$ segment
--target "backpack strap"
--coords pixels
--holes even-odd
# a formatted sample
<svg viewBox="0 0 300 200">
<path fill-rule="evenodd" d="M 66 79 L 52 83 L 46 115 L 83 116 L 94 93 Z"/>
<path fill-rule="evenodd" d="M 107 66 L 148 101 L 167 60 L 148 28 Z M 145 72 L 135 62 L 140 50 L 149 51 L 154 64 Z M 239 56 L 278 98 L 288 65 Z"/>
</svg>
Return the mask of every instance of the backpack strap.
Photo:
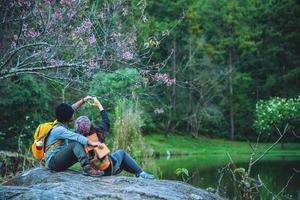
<svg viewBox="0 0 300 200">
<path fill-rule="evenodd" d="M 46 152 L 51 149 L 55 147 L 60 145 L 61 143 L 62 145 L 62 141 L 61 140 L 57 140 L 56 142 L 48 146 L 45 150 L 45 152 Z"/>
<path fill-rule="evenodd" d="M 42 137 L 45 137 L 44 146 L 44 152 L 49 151 L 47 150 L 51 149 L 56 146 L 60 145 L 62 142 L 61 140 L 57 140 L 57 141 L 50 145 L 45 149 L 46 144 L 48 136 L 49 136 L 55 126 L 59 124 L 59 123 L 56 119 L 53 123 L 53 126 L 52 127 L 47 134 L 46 134 Z"/>
</svg>

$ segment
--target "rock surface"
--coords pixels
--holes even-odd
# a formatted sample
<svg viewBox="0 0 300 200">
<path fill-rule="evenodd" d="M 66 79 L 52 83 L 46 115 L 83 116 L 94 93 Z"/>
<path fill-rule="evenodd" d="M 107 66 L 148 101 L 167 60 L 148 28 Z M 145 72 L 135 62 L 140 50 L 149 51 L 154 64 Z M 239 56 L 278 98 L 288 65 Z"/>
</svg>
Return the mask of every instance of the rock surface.
<svg viewBox="0 0 300 200">
<path fill-rule="evenodd" d="M 147 180 L 133 177 L 115 176 L 102 177 L 98 178 L 85 176 L 75 171 L 54 172 L 44 168 L 35 168 L 20 175 L 1 185 L 0 186 L 0 199 L 51 199 L 89 199 L 108 199 L 112 200 L 127 199 L 133 200 L 140 199 L 147 199 L 160 200 L 164 199 L 177 200 L 187 199 L 192 200 L 221 200 L 222 198 L 215 194 L 209 192 L 178 181 L 162 180 Z"/>
</svg>

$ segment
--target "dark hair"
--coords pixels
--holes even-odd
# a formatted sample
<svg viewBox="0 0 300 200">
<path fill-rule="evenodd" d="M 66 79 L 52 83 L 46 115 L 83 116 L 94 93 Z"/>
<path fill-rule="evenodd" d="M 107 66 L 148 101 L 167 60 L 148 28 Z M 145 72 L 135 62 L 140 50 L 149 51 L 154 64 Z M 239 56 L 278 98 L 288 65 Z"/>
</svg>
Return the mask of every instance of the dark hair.
<svg viewBox="0 0 300 200">
<path fill-rule="evenodd" d="M 107 136 L 103 133 L 102 129 L 101 129 L 97 127 L 92 124 L 90 129 L 89 133 L 84 135 L 84 136 L 88 136 L 93 134 L 96 133 L 99 140 L 99 141 L 103 143 L 104 141 L 105 143 L 105 136 Z"/>
<path fill-rule="evenodd" d="M 63 103 L 61 104 L 56 107 L 55 114 L 57 121 L 62 123 L 69 122 L 71 120 L 74 113 L 74 109 L 69 104 Z"/>
</svg>

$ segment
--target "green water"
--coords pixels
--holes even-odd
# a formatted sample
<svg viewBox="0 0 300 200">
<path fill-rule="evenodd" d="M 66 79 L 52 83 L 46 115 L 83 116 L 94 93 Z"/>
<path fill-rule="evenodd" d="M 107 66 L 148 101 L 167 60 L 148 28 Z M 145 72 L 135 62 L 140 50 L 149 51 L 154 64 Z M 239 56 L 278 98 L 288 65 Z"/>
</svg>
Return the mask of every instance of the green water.
<svg viewBox="0 0 300 200">
<path fill-rule="evenodd" d="M 225 166 L 229 161 L 229 157 L 225 154 L 223 155 L 203 155 L 191 156 L 171 157 L 169 158 L 163 157 L 150 161 L 151 165 L 147 169 L 154 171 L 163 179 L 178 180 L 183 180 L 174 173 L 177 168 L 187 168 L 191 177 L 188 182 L 189 183 L 197 187 L 206 188 L 210 187 L 217 188 L 219 175 L 218 170 Z M 269 192 L 264 188 L 260 188 L 260 195 L 255 199 L 271 199 L 276 194 L 280 192 L 287 183 L 290 177 L 294 174 L 294 176 L 291 180 L 281 196 L 277 199 L 296 199 L 297 193 L 300 189 L 300 173 L 295 173 L 294 168 L 300 170 L 300 156 L 290 156 L 268 155 L 254 166 L 251 175 L 252 177 L 257 178 L 258 173 L 265 185 L 273 194 Z M 222 195 L 230 199 L 238 199 L 234 193 L 233 185 L 229 183 L 230 177 L 225 175 L 222 184 Z M 231 155 L 237 167 L 243 167 L 247 169 L 249 159 L 249 155 Z"/>
</svg>

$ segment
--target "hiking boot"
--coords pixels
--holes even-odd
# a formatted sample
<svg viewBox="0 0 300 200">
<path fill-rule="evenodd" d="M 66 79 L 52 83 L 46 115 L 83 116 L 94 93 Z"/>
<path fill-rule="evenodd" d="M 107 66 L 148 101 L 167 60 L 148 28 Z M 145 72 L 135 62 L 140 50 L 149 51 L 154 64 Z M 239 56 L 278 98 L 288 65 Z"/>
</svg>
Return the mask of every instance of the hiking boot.
<svg viewBox="0 0 300 200">
<path fill-rule="evenodd" d="M 148 173 L 143 171 L 144 172 L 142 172 L 136 176 L 144 179 L 155 179 L 154 175 Z"/>
<path fill-rule="evenodd" d="M 95 169 L 89 164 L 83 167 L 83 175 L 88 176 L 99 177 L 104 175 L 104 172 L 102 171 L 98 171 Z"/>
</svg>

